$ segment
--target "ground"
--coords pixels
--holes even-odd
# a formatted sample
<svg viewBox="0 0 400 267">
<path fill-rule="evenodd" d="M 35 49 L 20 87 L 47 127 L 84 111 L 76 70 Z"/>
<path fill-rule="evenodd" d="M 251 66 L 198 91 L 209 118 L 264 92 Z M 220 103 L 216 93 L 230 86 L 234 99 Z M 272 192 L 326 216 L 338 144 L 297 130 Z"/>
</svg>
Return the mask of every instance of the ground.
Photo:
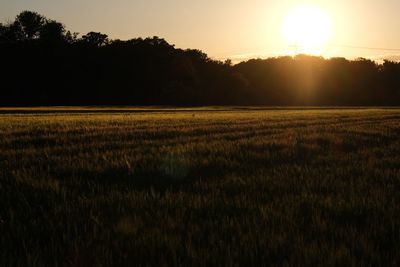
<svg viewBox="0 0 400 267">
<path fill-rule="evenodd" d="M 162 266 L 307 265 L 400 265 L 398 250 L 400 240 L 400 109 L 378 108 L 314 109 L 217 108 L 64 108 L 0 109 L 0 266 Z"/>
</svg>

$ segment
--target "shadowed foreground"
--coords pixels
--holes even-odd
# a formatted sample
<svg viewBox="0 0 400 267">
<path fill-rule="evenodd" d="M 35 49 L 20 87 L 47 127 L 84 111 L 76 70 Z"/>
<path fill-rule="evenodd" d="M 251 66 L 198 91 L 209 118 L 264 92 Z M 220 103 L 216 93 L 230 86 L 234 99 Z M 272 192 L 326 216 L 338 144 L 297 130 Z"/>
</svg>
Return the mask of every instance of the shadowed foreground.
<svg viewBox="0 0 400 267">
<path fill-rule="evenodd" d="M 263 263 L 301 265 L 400 265 L 398 250 L 400 240 L 400 109 L 253 110 L 159 110 L 152 113 L 122 110 L 109 113 L 84 109 L 67 112 L 9 109 L 0 111 L 0 240 L 0 266 L 96 266 L 155 265 L 259 265 Z"/>
</svg>

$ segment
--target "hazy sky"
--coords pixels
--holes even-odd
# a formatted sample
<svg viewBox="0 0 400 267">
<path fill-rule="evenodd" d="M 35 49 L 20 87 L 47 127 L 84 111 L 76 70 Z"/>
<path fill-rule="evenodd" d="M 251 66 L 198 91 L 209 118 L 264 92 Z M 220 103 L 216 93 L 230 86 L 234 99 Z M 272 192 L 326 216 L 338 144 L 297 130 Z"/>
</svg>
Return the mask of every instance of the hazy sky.
<svg viewBox="0 0 400 267">
<path fill-rule="evenodd" d="M 0 21 L 12 20 L 21 10 L 32 10 L 64 23 L 69 30 L 81 33 L 86 33 L 93 30 L 108 34 L 111 38 L 128 39 L 135 37 L 160 36 L 180 48 L 198 48 L 215 58 L 238 57 L 271 56 L 285 54 L 294 49 L 287 44 L 282 36 L 282 22 L 292 8 L 305 4 L 318 7 L 328 15 L 332 22 L 331 37 L 323 52 L 324 56 L 366 57 L 400 55 L 400 0 L 322 0 L 318 1 L 272 0 L 200 0 L 194 1 L 184 0 L 28 0 L 0 0 Z M 381 48 L 399 48 L 399 51 L 373 50 L 345 47 L 346 46 Z"/>
</svg>

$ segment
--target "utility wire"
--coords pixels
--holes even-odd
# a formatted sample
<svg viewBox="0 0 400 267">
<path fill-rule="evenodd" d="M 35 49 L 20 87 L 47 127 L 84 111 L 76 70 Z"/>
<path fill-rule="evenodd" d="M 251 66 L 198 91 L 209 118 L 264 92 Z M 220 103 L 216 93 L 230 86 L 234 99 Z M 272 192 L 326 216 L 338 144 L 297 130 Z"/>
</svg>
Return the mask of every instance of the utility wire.
<svg viewBox="0 0 400 267">
<path fill-rule="evenodd" d="M 359 46 L 354 45 L 338 44 L 328 44 L 327 47 L 336 47 L 353 49 L 366 50 L 385 51 L 400 52 L 400 48 L 391 48 L 379 47 Z M 239 50 L 221 53 L 220 52 L 217 56 L 223 57 L 224 56 L 232 56 L 232 54 L 237 55 L 239 55 L 243 53 L 246 54 L 258 54 L 250 51 L 253 51 L 250 49 L 242 49 L 244 50 Z M 300 49 L 301 48 L 297 45 L 290 45 L 289 47 Z M 253 50 L 260 50 L 259 48 Z M 272 53 L 266 53 L 269 54 L 274 54 Z"/>
<path fill-rule="evenodd" d="M 368 47 L 360 46 L 337 44 L 332 44 L 327 46 L 335 47 L 339 47 L 355 49 L 375 50 L 388 51 L 400 51 L 400 48 L 391 48 L 373 47 Z"/>
<path fill-rule="evenodd" d="M 371 50 L 389 51 L 400 51 L 400 48 L 391 48 L 375 47 L 357 46 L 352 45 L 338 44 L 327 44 L 326 47 L 337 47 L 354 49 Z M 288 47 L 297 48 L 301 48 L 301 46 L 295 45 L 291 45 Z"/>
</svg>

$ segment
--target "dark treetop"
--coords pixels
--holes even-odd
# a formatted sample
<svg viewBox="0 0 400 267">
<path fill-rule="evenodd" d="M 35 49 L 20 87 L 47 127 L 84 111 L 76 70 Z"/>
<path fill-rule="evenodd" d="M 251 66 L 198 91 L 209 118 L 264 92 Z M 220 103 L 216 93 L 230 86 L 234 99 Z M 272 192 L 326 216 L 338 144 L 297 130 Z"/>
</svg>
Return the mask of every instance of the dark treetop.
<svg viewBox="0 0 400 267">
<path fill-rule="evenodd" d="M 0 25 L 0 55 L 1 59 L 0 72 L 0 106 L 52 105 L 340 105 L 400 105 L 400 63 L 386 61 L 381 65 L 365 58 L 351 61 L 341 58 L 325 59 L 321 57 L 302 55 L 264 59 L 254 59 L 233 66 L 229 60 L 225 62 L 213 60 L 199 50 L 187 50 L 177 49 L 163 39 L 156 37 L 143 39 L 139 38 L 126 41 L 108 39 L 107 35 L 91 32 L 80 37 L 75 33 L 66 30 L 64 25 L 56 21 L 48 19 L 34 12 L 24 11 L 16 17 L 14 22 Z"/>
</svg>

